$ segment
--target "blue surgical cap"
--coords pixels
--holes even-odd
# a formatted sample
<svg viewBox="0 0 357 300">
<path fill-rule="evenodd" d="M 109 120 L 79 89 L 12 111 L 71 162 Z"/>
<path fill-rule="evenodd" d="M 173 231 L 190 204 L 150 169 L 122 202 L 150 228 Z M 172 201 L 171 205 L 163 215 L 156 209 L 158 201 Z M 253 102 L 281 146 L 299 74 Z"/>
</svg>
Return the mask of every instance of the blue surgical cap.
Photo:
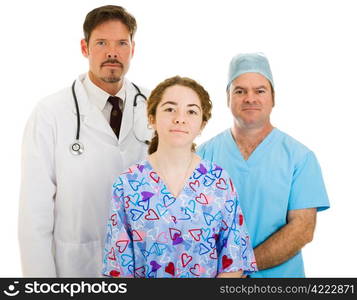
<svg viewBox="0 0 357 300">
<path fill-rule="evenodd" d="M 234 79 L 241 75 L 245 73 L 258 73 L 262 75 L 269 80 L 273 88 L 274 88 L 273 78 L 272 75 L 268 60 L 263 53 L 257 52 L 259 53 L 247 53 L 239 54 L 233 57 L 230 63 L 229 69 L 227 88 L 228 91 L 230 85 Z"/>
</svg>

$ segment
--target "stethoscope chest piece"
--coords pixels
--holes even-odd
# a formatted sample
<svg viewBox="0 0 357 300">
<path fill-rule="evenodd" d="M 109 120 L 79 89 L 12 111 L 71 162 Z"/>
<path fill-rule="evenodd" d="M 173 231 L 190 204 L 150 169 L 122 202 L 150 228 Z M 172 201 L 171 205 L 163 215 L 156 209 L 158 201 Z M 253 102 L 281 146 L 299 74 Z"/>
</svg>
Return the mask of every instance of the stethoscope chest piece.
<svg viewBox="0 0 357 300">
<path fill-rule="evenodd" d="M 70 152 L 74 155 L 81 155 L 83 153 L 84 149 L 83 144 L 82 144 L 78 141 L 76 141 L 70 145 Z"/>
</svg>

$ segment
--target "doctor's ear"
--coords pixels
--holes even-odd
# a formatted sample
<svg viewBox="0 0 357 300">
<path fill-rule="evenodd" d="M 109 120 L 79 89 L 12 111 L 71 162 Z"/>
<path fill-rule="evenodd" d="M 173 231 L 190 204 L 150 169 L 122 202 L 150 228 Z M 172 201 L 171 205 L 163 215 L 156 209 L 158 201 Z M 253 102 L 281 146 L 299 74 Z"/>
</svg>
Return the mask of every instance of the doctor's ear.
<svg viewBox="0 0 357 300">
<path fill-rule="evenodd" d="M 133 57 L 134 56 L 135 48 L 135 42 L 136 41 L 132 40 L 132 51 L 131 56 Z"/>
<path fill-rule="evenodd" d="M 81 51 L 84 57 L 88 57 L 89 54 L 88 45 L 85 39 L 82 39 L 80 43 L 81 45 Z"/>
</svg>

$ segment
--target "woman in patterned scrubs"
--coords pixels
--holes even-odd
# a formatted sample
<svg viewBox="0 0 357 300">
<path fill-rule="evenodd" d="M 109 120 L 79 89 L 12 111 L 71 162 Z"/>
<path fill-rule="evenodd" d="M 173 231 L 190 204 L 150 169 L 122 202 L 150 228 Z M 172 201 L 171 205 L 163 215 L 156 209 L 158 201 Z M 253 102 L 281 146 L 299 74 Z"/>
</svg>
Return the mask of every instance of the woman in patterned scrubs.
<svg viewBox="0 0 357 300">
<path fill-rule="evenodd" d="M 150 145 L 148 158 L 132 166 L 118 177 L 113 185 L 112 206 L 108 222 L 103 261 L 103 275 L 113 277 L 159 278 L 234 277 L 241 277 L 257 271 L 254 255 L 239 203 L 238 195 L 228 174 L 219 166 L 212 162 L 202 160 L 195 152 L 194 140 L 202 131 L 211 115 L 212 105 L 208 94 L 201 85 L 192 79 L 176 76 L 163 81 L 153 91 L 148 100 L 148 115 L 150 126 L 156 131 Z"/>
</svg>

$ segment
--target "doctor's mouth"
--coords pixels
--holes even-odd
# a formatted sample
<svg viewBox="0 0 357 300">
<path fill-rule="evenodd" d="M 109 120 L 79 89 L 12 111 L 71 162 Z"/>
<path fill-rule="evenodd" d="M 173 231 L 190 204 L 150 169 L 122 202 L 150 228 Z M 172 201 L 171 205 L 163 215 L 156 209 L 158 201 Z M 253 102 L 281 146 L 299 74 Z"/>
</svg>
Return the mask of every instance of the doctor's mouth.
<svg viewBox="0 0 357 300">
<path fill-rule="evenodd" d="M 105 61 L 101 65 L 101 67 L 118 67 L 123 68 L 123 64 L 117 60 L 113 59 Z"/>
</svg>

